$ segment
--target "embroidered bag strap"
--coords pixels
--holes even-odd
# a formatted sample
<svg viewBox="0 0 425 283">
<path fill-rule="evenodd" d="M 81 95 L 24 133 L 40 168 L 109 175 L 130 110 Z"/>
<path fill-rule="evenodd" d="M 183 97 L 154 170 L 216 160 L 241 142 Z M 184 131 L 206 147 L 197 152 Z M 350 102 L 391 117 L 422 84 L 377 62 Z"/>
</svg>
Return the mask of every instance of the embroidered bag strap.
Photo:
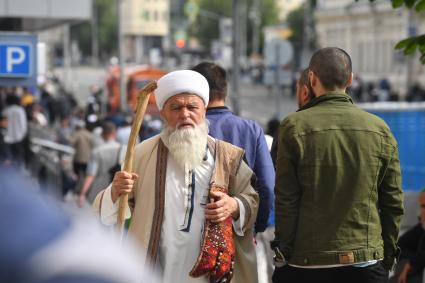
<svg viewBox="0 0 425 283">
<path fill-rule="evenodd" d="M 230 181 L 231 176 L 236 176 L 243 158 L 244 154 L 244 150 L 228 143 L 220 140 L 216 140 L 216 156 L 215 160 L 216 164 L 214 173 L 212 179 L 217 186 L 226 188 L 228 194 L 232 195 L 232 188 L 229 187 Z"/>
<path fill-rule="evenodd" d="M 155 182 L 155 208 L 148 247 L 147 256 L 147 262 L 152 266 L 155 264 L 158 253 L 159 246 L 161 234 L 161 229 L 163 221 L 164 215 L 165 193 L 165 185 L 167 164 L 167 160 L 168 150 L 160 138 L 158 145 L 157 158 Z"/>
<path fill-rule="evenodd" d="M 199 277 L 203 275 L 208 275 L 210 282 L 230 282 L 233 274 L 234 261 L 235 255 L 235 247 L 233 239 L 232 217 L 230 216 L 222 222 L 218 223 L 213 223 L 207 220 L 205 222 L 203 237 L 200 253 L 189 275 L 193 277 Z M 240 149 L 220 140 L 215 140 L 214 148 L 215 162 L 215 166 L 210 186 L 210 191 L 218 191 L 229 194 L 230 176 L 236 174 L 244 151 Z"/>
</svg>

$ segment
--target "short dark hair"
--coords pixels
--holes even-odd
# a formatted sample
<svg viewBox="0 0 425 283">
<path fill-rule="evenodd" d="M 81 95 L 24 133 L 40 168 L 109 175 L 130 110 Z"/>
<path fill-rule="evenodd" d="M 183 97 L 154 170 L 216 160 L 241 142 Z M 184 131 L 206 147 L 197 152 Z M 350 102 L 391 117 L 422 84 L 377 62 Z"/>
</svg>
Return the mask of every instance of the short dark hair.
<svg viewBox="0 0 425 283">
<path fill-rule="evenodd" d="M 10 106 L 13 105 L 20 105 L 20 100 L 19 96 L 18 96 L 14 94 L 9 94 L 8 96 L 7 94 L 6 101 L 6 105 Z"/>
<path fill-rule="evenodd" d="M 102 135 L 104 135 L 105 136 L 116 132 L 116 128 L 115 124 L 109 121 L 106 121 L 102 123 Z"/>
<path fill-rule="evenodd" d="M 334 47 L 326 47 L 328 48 L 323 48 L 315 52 L 310 60 L 309 69 L 316 74 L 323 86 L 327 90 L 334 90 L 338 88 L 345 88 L 351 76 L 352 70 L 352 66 L 351 59 L 347 52 L 340 48 Z"/>
<path fill-rule="evenodd" d="M 192 70 L 197 72 L 204 76 L 207 80 L 209 85 L 210 92 L 209 93 L 209 101 L 216 100 L 225 100 L 227 92 L 227 88 L 226 71 L 220 66 L 216 64 L 209 62 L 202 62 L 192 68 Z"/>
<path fill-rule="evenodd" d="M 309 68 L 307 68 L 303 70 L 300 74 L 300 76 L 298 80 L 298 84 L 301 86 L 308 86 L 309 84 L 309 80 L 308 76 L 309 72 Z"/>
<path fill-rule="evenodd" d="M 299 78 L 297 82 L 297 83 L 299 87 L 306 86 L 308 89 L 308 97 L 311 99 L 315 98 L 314 97 L 313 92 L 310 87 L 309 80 L 309 68 L 305 68 L 301 73 Z"/>
</svg>

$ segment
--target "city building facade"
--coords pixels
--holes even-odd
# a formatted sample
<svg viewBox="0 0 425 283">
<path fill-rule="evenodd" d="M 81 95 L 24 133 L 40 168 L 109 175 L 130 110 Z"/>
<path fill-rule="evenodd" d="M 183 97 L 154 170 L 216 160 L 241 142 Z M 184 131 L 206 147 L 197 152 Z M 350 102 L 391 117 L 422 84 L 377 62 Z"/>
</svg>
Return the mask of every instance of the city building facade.
<svg viewBox="0 0 425 283">
<path fill-rule="evenodd" d="M 352 0 L 318 0 L 314 13 L 318 47 L 333 46 L 343 48 L 351 55 L 353 62 L 353 71 L 365 82 L 378 82 L 383 79 L 387 79 L 401 98 L 405 96 L 407 91 L 413 84 L 425 81 L 424 67 L 420 63 L 418 56 L 404 56 L 403 52 L 394 48 L 399 41 L 409 36 L 425 33 L 425 26 L 424 22 L 419 21 L 415 13 L 404 8 L 394 9 L 391 5 L 391 1 L 379 0 L 372 2 L 365 0 L 356 1 Z"/>
<path fill-rule="evenodd" d="M 168 41 L 169 29 L 170 7 L 170 0 L 123 0 L 122 15 L 123 31 L 125 39 L 125 52 L 127 57 L 126 60 L 131 62 L 140 63 L 149 63 L 149 57 L 151 57 L 159 52 L 162 52 Z"/>
</svg>

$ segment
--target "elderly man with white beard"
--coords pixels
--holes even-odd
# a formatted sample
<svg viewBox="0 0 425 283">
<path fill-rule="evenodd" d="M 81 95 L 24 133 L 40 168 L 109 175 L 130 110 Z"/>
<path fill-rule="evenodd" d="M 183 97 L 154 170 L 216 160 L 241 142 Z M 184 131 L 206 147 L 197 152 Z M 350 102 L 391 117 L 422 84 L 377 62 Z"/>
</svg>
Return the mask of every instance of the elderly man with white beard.
<svg viewBox="0 0 425 283">
<path fill-rule="evenodd" d="M 257 194 L 251 185 L 253 174 L 243 159 L 243 150 L 225 142 L 214 139 L 208 135 L 208 125 L 205 117 L 209 96 L 209 88 L 207 80 L 199 73 L 189 70 L 182 70 L 169 73 L 158 80 L 158 87 L 155 92 L 157 105 L 166 127 L 160 134 L 149 139 L 136 146 L 133 167 L 134 173 L 121 171 L 116 173 L 111 185 L 97 196 L 94 206 L 104 224 L 115 225 L 118 208 L 118 199 L 121 194 L 129 193 L 130 210 L 126 214 L 132 217 L 129 233 L 146 252 L 146 262 L 159 272 L 163 282 L 256 282 L 257 278 L 253 236 L 253 227 L 256 217 L 259 199 Z M 213 271 L 200 275 L 200 270 L 211 261 L 215 263 Z M 230 271 L 220 277 L 214 276 L 224 265 L 231 266 Z M 230 227 L 230 232 L 214 231 L 214 227 Z M 224 239 L 230 237 L 229 241 L 217 243 L 216 239 Z M 218 246 L 224 248 L 218 252 L 214 249 Z"/>
</svg>

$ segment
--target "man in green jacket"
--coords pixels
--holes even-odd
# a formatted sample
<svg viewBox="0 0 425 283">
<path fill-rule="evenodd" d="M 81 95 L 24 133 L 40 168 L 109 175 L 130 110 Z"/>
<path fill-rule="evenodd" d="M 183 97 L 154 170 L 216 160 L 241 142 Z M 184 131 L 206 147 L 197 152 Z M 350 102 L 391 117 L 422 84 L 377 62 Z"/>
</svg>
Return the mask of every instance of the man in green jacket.
<svg viewBox="0 0 425 283">
<path fill-rule="evenodd" d="M 312 56 L 309 66 L 309 88 L 314 98 L 295 113 L 289 116 L 281 123 L 278 149 L 276 183 L 275 191 L 276 195 L 276 222 L 275 239 L 271 244 L 276 253 L 273 282 L 386 282 L 388 278 L 388 272 L 393 266 L 398 253 L 397 240 L 400 222 L 403 212 L 401 178 L 397 144 L 387 125 L 379 118 L 356 107 L 345 91 L 352 81 L 351 57 L 343 50 L 338 48 L 324 48 L 319 50 Z"/>
</svg>

